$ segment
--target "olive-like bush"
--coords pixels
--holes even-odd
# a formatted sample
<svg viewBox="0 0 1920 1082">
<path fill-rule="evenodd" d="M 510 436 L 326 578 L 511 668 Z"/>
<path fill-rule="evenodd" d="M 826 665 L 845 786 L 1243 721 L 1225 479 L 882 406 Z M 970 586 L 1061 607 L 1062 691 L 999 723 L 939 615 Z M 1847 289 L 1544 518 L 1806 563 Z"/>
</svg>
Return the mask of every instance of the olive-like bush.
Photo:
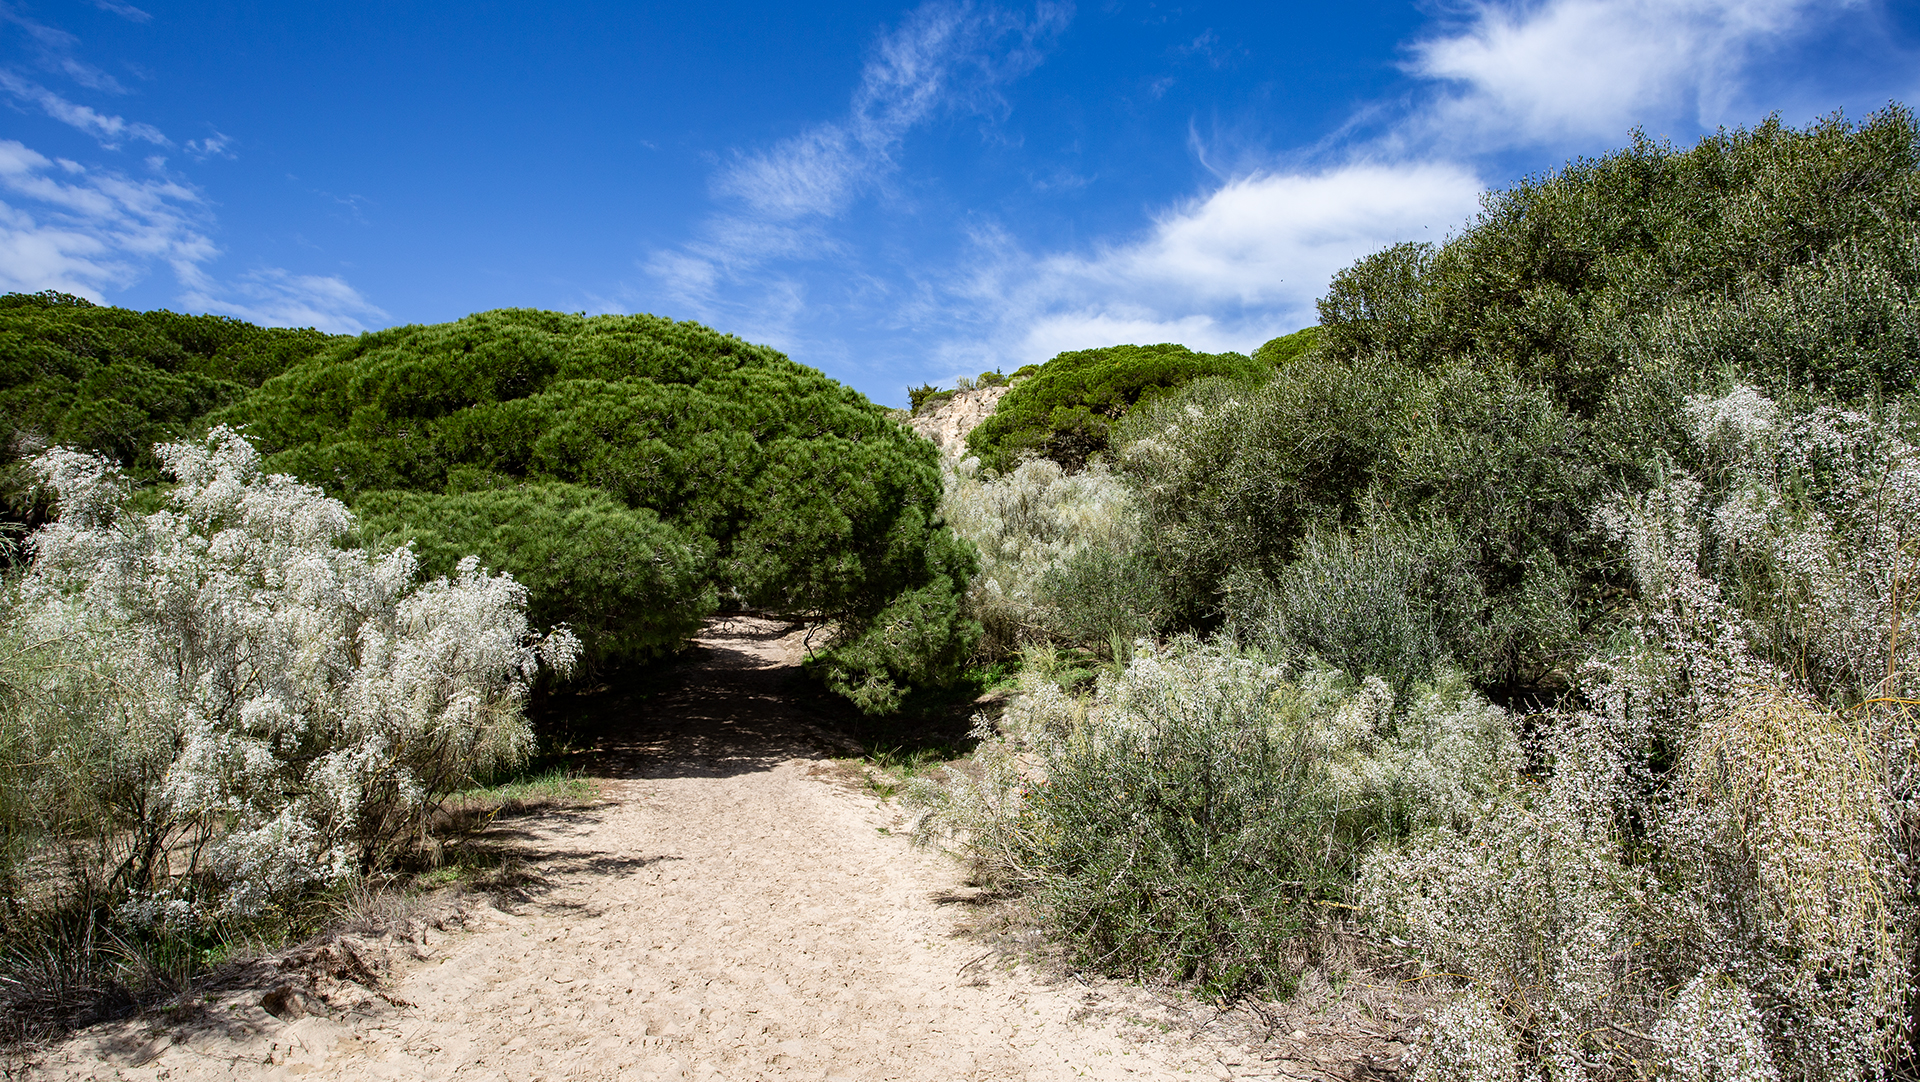
<svg viewBox="0 0 1920 1082">
<path fill-rule="evenodd" d="M 1321 349 L 1348 358 L 1382 354 L 1421 370 L 1463 359 L 1511 367 L 1581 416 L 1606 410 L 1617 380 L 1637 366 L 1660 363 L 1708 381 L 1730 369 L 1773 394 L 1825 393 L 1848 399 L 1908 392 L 1920 376 L 1920 350 L 1911 298 L 1920 273 L 1914 230 L 1920 219 L 1920 145 L 1911 111 L 1895 105 L 1855 126 L 1837 115 L 1798 131 L 1773 119 L 1752 129 L 1725 130 L 1684 150 L 1639 134 L 1629 147 L 1490 193 L 1476 222 L 1443 245 L 1402 244 L 1368 257 L 1336 276 L 1321 303 Z"/>
<path fill-rule="evenodd" d="M 968 609 L 985 630 L 980 649 L 990 657 L 1006 656 L 1026 646 L 1055 640 L 1102 649 L 1115 637 L 1127 642 L 1157 629 L 1160 620 L 1150 594 L 1160 577 L 1138 564 L 1149 551 L 1142 543 L 1134 500 L 1124 483 L 1100 464 L 1071 475 L 1050 459 L 1030 459 L 1005 475 L 989 473 L 972 457 L 945 461 L 944 513 L 954 530 L 976 548 L 981 566 L 967 596 Z"/>
<path fill-rule="evenodd" d="M 1404 707 L 1378 678 L 1355 683 L 1327 669 L 1301 671 L 1222 647 L 1178 640 L 1163 650 L 1142 641 L 1127 666 L 1102 675 L 1094 695 L 1078 698 L 1031 676 L 999 726 L 980 722 L 979 770 L 955 772 L 945 786 L 922 779 L 908 791 L 918 810 L 917 837 L 957 845 L 991 878 L 1028 890 L 1045 906 L 1076 960 L 1101 971 L 1192 981 L 1221 997 L 1291 984 L 1287 946 L 1320 920 L 1321 903 L 1340 900 L 1369 842 L 1420 827 L 1469 821 L 1475 807 L 1518 768 L 1518 745 L 1506 714 L 1477 698 L 1455 674 L 1416 690 Z"/>
<path fill-rule="evenodd" d="M 1635 585 L 1594 511 L 1618 492 L 1649 492 L 1675 468 L 1706 469 L 1681 404 L 1741 382 L 1786 404 L 1856 404 L 1905 396 L 1920 382 L 1920 324 L 1909 308 L 1920 265 L 1920 132 L 1908 111 L 1894 107 L 1857 126 L 1834 118 L 1797 131 L 1776 123 L 1718 134 L 1685 151 L 1650 141 L 1491 194 L 1474 225 L 1443 245 L 1398 245 L 1363 259 L 1333 279 L 1312 345 L 1284 360 L 1258 389 L 1199 380 L 1133 410 L 1113 435 L 1116 463 L 1140 493 L 1145 530 L 1169 576 L 1180 622 L 1202 629 L 1225 617 L 1249 617 L 1270 640 L 1346 665 L 1376 666 L 1401 686 L 1424 677 L 1437 654 L 1453 658 L 1496 694 L 1542 698 L 1567 688 L 1587 641 L 1611 634 Z M 1369 597 L 1374 613 L 1403 612 L 1405 625 L 1358 649 L 1359 625 L 1332 619 L 1342 593 Z M 1414 558 L 1400 538 L 1438 545 Z"/>
</svg>

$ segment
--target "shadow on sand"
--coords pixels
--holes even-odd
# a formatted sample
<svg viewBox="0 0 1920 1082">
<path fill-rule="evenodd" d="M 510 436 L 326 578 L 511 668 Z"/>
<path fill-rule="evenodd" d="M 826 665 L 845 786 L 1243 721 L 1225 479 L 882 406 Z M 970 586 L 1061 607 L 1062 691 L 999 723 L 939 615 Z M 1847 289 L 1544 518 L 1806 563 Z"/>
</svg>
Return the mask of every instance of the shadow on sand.
<svg viewBox="0 0 1920 1082">
<path fill-rule="evenodd" d="M 727 777 L 766 770 L 795 758 L 814 759 L 861 754 L 860 744 L 839 732 L 856 719 L 852 709 L 827 699 L 799 667 L 805 632 L 799 625 L 757 617 L 717 617 L 688 650 L 672 663 L 621 676 L 617 683 L 589 693 L 554 697 L 544 704 L 535 721 L 545 738 L 574 748 L 578 768 L 587 776 L 620 779 L 683 777 Z"/>
</svg>

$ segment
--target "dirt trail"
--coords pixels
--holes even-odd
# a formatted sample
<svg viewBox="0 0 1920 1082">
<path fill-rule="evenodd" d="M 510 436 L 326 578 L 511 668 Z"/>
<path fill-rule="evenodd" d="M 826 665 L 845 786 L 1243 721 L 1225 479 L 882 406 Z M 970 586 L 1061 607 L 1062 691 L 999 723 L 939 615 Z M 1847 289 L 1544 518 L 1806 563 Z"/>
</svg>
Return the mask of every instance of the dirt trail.
<svg viewBox="0 0 1920 1082">
<path fill-rule="evenodd" d="M 1121 985 L 1052 978 L 1009 963 L 955 930 L 969 908 L 953 861 L 912 848 L 896 833 L 895 811 L 847 784 L 813 730 L 781 698 L 799 643 L 779 625 L 743 619 L 711 630 L 686 685 L 631 719 L 606 748 L 603 800 L 592 807 L 528 817 L 513 845 L 546 885 L 521 905 L 480 907 L 460 930 L 419 934 L 375 997 L 310 1003 L 316 1013 L 287 1022 L 263 1009 L 259 988 L 231 994 L 171 1030 L 155 1015 L 92 1029 L 48 1052 L 35 1074 L 41 1078 L 640 1079 L 962 1079 L 1332 1077 L 1275 1049 L 1241 1046 L 1210 1011 Z"/>
</svg>

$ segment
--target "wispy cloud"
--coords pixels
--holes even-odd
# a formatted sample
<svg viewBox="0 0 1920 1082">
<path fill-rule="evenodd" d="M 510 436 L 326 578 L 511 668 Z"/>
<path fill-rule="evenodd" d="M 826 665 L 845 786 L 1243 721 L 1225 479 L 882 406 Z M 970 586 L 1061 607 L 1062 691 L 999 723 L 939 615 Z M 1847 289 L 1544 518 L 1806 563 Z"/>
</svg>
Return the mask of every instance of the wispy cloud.
<svg viewBox="0 0 1920 1082">
<path fill-rule="evenodd" d="M 1071 4 L 1042 2 L 1030 15 L 987 6 L 934 0 L 914 10 L 874 47 L 845 118 L 816 126 L 763 152 L 741 155 L 715 179 L 715 192 L 738 199 L 759 215 L 777 219 L 836 214 L 893 168 L 895 150 L 908 132 L 941 111 L 990 109 L 999 103 L 994 88 L 1025 74 L 1041 62 L 1045 45 L 1071 19 Z"/>
<path fill-rule="evenodd" d="M 77 103 L 23 72 L 22 63 L 0 67 L 0 90 L 21 105 L 30 106 L 97 139 L 108 149 L 117 149 L 125 140 L 132 139 L 160 146 L 173 145 L 157 127 Z M 11 28 L 24 36 L 27 49 L 9 51 L 30 56 L 23 68 L 63 77 L 86 90 L 123 96 L 127 89 L 110 75 L 77 56 L 78 39 L 66 31 L 34 20 L 12 5 L 0 0 L 0 29 Z M 125 6 L 109 2 L 100 4 L 112 11 Z"/>
<path fill-rule="evenodd" d="M 142 23 L 149 21 L 152 17 L 149 13 L 130 4 L 115 0 L 93 0 L 94 6 L 102 10 L 122 16 L 130 21 Z"/>
<path fill-rule="evenodd" d="M 89 106 L 75 103 L 39 84 L 6 69 L 0 69 L 0 89 L 22 102 L 37 106 L 49 116 L 93 136 L 109 149 L 116 149 L 125 139 L 132 138 L 160 146 L 172 146 L 171 141 L 160 131 L 151 125 L 100 112 Z"/>
<path fill-rule="evenodd" d="M 196 189 L 161 172 L 142 178 L 47 157 L 16 141 L 0 140 L 0 271 L 0 291 L 61 290 L 101 301 L 107 293 L 142 281 L 157 264 L 170 270 L 181 286 L 180 302 L 189 309 L 218 312 L 274 325 L 315 326 L 323 330 L 352 333 L 387 315 L 337 276 L 298 275 L 276 268 L 264 268 L 223 283 L 206 269 L 221 253 L 209 234 L 213 223 L 204 198 Z"/>
<path fill-rule="evenodd" d="M 0 278 L 10 290 L 60 289 L 99 299 L 104 290 L 123 287 L 139 279 L 155 260 L 189 272 L 217 253 L 204 229 L 205 203 L 194 189 L 168 177 L 133 178 L 117 172 L 92 170 L 72 161 L 51 159 L 13 140 L 0 140 L 0 191 L 12 197 L 12 202 L 0 201 L 0 245 L 11 257 L 0 261 Z"/>
<path fill-rule="evenodd" d="M 358 333 L 367 329 L 366 321 L 381 322 L 388 316 L 339 276 L 297 275 L 277 267 L 251 272 L 234 281 L 221 284 L 204 275 L 193 276 L 180 300 L 191 308 L 233 316 L 263 325 L 309 327 L 333 333 Z"/>
<path fill-rule="evenodd" d="M 231 138 L 215 130 L 203 138 L 189 141 L 184 144 L 184 149 L 198 161 L 203 161 L 211 157 L 219 157 L 232 159 L 238 156 L 231 150 L 232 142 Z"/>
<path fill-rule="evenodd" d="M 86 88 L 113 94 L 125 94 L 127 89 L 110 75 L 74 55 L 80 40 L 62 29 L 39 22 L 4 0 L 0 0 L 0 27 L 14 27 L 26 37 L 27 50 L 9 50 L 20 56 L 33 54 L 33 65 L 45 71 L 63 75 Z"/>
<path fill-rule="evenodd" d="M 814 126 L 763 151 L 740 152 L 713 177 L 712 190 L 722 206 L 687 243 L 650 253 L 641 263 L 652 283 L 648 298 L 664 295 L 700 318 L 726 319 L 729 325 L 774 341 L 784 338 L 793 318 L 806 309 L 806 289 L 795 276 L 765 269 L 779 261 L 815 261 L 844 255 L 847 247 L 826 228 L 860 198 L 877 190 L 895 169 L 902 143 L 913 129 L 943 114 L 990 114 L 1005 108 L 998 89 L 1040 64 L 1047 44 L 1072 18 L 1071 4 L 1045 0 L 1025 13 L 957 0 L 928 0 L 875 42 L 844 116 Z M 751 293 L 751 300 L 729 301 L 729 290 Z"/>
</svg>

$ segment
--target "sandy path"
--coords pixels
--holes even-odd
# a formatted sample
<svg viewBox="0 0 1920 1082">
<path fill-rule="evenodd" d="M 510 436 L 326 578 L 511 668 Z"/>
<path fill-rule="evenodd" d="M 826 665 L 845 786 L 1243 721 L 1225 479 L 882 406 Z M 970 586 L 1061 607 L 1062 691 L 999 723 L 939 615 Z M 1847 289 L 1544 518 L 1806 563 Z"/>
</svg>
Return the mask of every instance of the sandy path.
<svg viewBox="0 0 1920 1082">
<path fill-rule="evenodd" d="M 63 1078 L 738 1079 L 1001 1079 L 1215 1077 L 1317 1077 L 1312 1068 L 1210 1031 L 1191 1033 L 1178 1006 L 1123 985 L 1049 979 L 999 961 L 978 942 L 954 935 L 968 907 L 951 899 L 962 884 L 950 859 L 912 849 L 892 828 L 895 812 L 849 786 L 779 695 L 796 644 L 772 625 L 742 620 L 703 639 L 704 658 L 687 685 L 608 737 L 603 802 L 589 808 L 528 818 L 515 845 L 549 886 L 510 911 L 484 907 L 462 931 L 428 934 L 382 987 L 387 996 L 285 1022 L 261 1009 L 258 989 L 212 1006 L 198 1023 L 170 1031 L 151 1017 L 88 1031 L 45 1057 L 37 1075 Z"/>
</svg>

